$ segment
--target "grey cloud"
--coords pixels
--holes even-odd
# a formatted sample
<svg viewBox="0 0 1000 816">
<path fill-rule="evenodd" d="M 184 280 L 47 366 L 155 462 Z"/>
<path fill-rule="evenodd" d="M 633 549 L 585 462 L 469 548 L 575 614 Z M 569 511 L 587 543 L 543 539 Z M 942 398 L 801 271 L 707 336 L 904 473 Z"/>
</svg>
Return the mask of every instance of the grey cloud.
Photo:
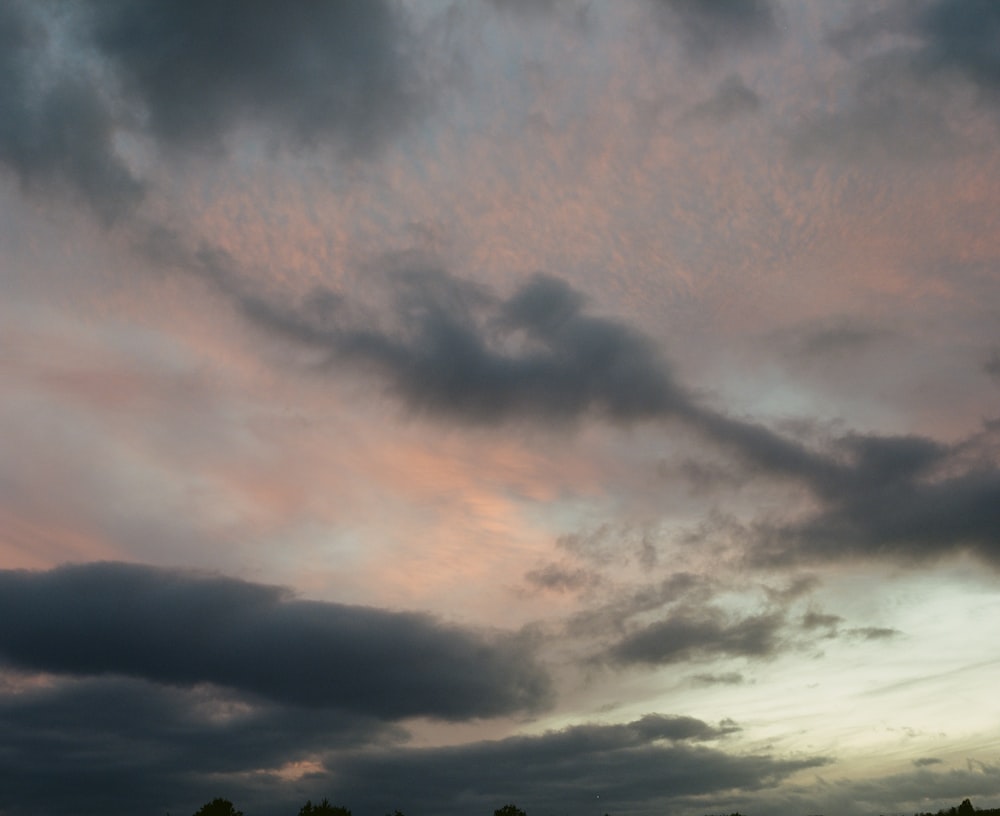
<svg viewBox="0 0 1000 816">
<path fill-rule="evenodd" d="M 759 110 L 762 104 L 760 96 L 747 86 L 739 74 L 732 74 L 719 83 L 714 92 L 708 99 L 696 105 L 681 117 L 681 121 L 707 121 L 718 125 L 740 117 L 752 114 Z"/>
<path fill-rule="evenodd" d="M 769 613 L 732 620 L 716 609 L 707 608 L 699 610 L 679 610 L 671 612 L 666 618 L 630 633 L 608 651 L 607 658 L 618 664 L 643 664 L 662 665 L 714 656 L 769 657 L 780 648 L 779 636 L 784 624 L 784 615 L 780 613 Z"/>
<path fill-rule="evenodd" d="M 399 132 L 423 110 L 428 98 L 417 64 L 416 43 L 400 4 L 391 0 L 354 0 L 318 5 L 300 0 L 290 2 L 158 0 L 138 4 L 124 0 L 25 3 L 3 0 L 0 9 L 0 160 L 28 192 L 45 193 L 51 188 L 68 189 L 88 203 L 108 224 L 131 211 L 142 199 L 148 186 L 115 144 L 122 135 L 151 140 L 153 146 L 181 150 L 195 146 L 222 150 L 226 137 L 242 126 L 262 127 L 273 144 L 311 148 L 334 145 L 354 155 L 370 154 Z"/>
<path fill-rule="evenodd" d="M 983 370 L 992 378 L 1000 382 L 1000 349 L 993 349 L 987 359 L 983 364 Z"/>
<path fill-rule="evenodd" d="M 570 617 L 566 624 L 567 632 L 572 636 L 598 636 L 610 634 L 620 635 L 631 619 L 641 614 L 683 602 L 691 604 L 707 602 L 713 591 L 711 582 L 704 577 L 688 573 L 675 573 L 656 583 L 631 589 L 602 604 L 577 613 Z"/>
<path fill-rule="evenodd" d="M 934 0 L 928 3 L 889 2 L 860 12 L 827 38 L 831 46 L 852 62 L 848 75 L 852 101 L 836 110 L 828 110 L 809 119 L 792 137 L 793 152 L 801 156 L 833 156 L 846 160 L 873 159 L 883 162 L 953 156 L 956 150 L 975 148 L 974 142 L 963 132 L 973 113 L 966 102 L 967 94 L 955 93 L 956 83 L 970 86 L 979 100 L 1000 111 L 1000 51 L 995 47 L 1000 26 L 1000 9 L 989 0 Z"/>
<path fill-rule="evenodd" d="M 917 29 L 926 37 L 926 49 L 922 56 L 923 60 L 931 66 L 959 70 L 980 87 L 991 92 L 1000 91 L 1000 49 L 996 46 L 1000 35 L 1000 8 L 990 0 L 937 0 L 919 12 L 917 19 Z"/>
<path fill-rule="evenodd" d="M 419 271 L 397 278 L 394 309 L 398 325 L 385 329 L 350 325 L 343 309 L 316 310 L 316 304 L 327 300 L 322 290 L 298 308 L 279 308 L 275 303 L 252 297 L 242 298 L 241 307 L 258 325 L 327 353 L 330 365 L 345 364 L 377 373 L 406 406 L 418 414 L 456 418 L 475 424 L 494 424 L 518 418 L 565 422 L 593 413 L 622 423 L 688 412 L 691 406 L 650 340 L 620 322 L 585 314 L 582 297 L 560 279 L 538 275 L 505 300 L 442 272 Z"/>
<path fill-rule="evenodd" d="M 693 675 L 691 679 L 698 685 L 706 686 L 723 685 L 741 685 L 746 682 L 746 678 L 741 674 L 737 672 L 728 672 L 720 674 L 704 673 Z"/>
<path fill-rule="evenodd" d="M 489 0 L 490 4 L 499 11 L 529 17 L 543 17 L 551 14 L 556 8 L 559 0 Z"/>
<path fill-rule="evenodd" d="M 91 41 L 117 70 L 126 89 L 147 115 L 149 132 L 167 144 L 216 143 L 241 123 L 272 126 L 282 139 L 310 146 L 331 136 L 360 152 L 379 144 L 408 119 L 416 103 L 415 72 L 403 53 L 408 41 L 400 5 L 390 0 L 353 0 L 319 5 L 301 0 L 282 2 L 220 0 L 208 4 L 186 0 L 154 0 L 140 4 L 116 0 L 89 3 Z"/>
<path fill-rule="evenodd" d="M 845 634 L 850 637 L 865 640 L 884 640 L 893 638 L 899 636 L 902 632 L 892 628 L 878 627 L 862 627 L 846 630 Z"/>
<path fill-rule="evenodd" d="M 810 611 L 802 616 L 801 624 L 804 629 L 810 630 L 820 628 L 835 629 L 839 624 L 843 622 L 843 618 L 837 615 L 820 613 L 815 611 Z"/>
<path fill-rule="evenodd" d="M 920 757 L 912 761 L 915 766 L 920 767 L 925 767 L 933 765 L 942 764 L 942 760 L 938 758 L 928 757 Z"/>
<path fill-rule="evenodd" d="M 729 723 L 714 727 L 693 719 L 650 716 L 625 725 L 584 725 L 542 735 L 422 751 L 389 750 L 352 755 L 331 768 L 331 776 L 346 801 L 358 804 L 358 808 L 375 814 L 397 806 L 406 812 L 431 812 L 448 816 L 489 811 L 510 800 L 532 813 L 607 811 L 647 815 L 673 810 L 684 798 L 732 790 L 753 791 L 771 787 L 798 770 L 824 765 L 828 760 L 821 757 L 778 758 L 766 755 L 732 755 L 714 747 L 690 743 L 694 739 L 711 739 L 732 729 Z M 402 804 L 392 801 L 392 794 L 377 791 L 406 791 L 407 799 Z"/>
<path fill-rule="evenodd" d="M 218 288 L 251 322 L 270 333 L 314 351 L 328 369 L 353 369 L 379 380 L 410 412 L 435 419 L 494 426 L 519 420 L 565 424 L 592 417 L 620 423 L 674 421 L 685 424 L 730 454 L 754 475 L 794 482 L 812 491 L 820 508 L 804 521 L 758 524 L 749 560 L 772 566 L 859 556 L 918 561 L 968 549 L 995 563 L 1000 563 L 1000 471 L 992 460 L 966 461 L 963 443 L 949 446 L 915 435 L 848 434 L 813 447 L 752 420 L 729 416 L 700 403 L 675 380 L 669 364 L 650 338 L 619 321 L 587 313 L 583 296 L 557 277 L 536 275 L 505 299 L 483 286 L 437 270 L 417 269 L 393 276 L 389 305 L 359 320 L 357 305 L 322 287 L 295 305 L 248 290 L 225 255 L 204 249 L 193 253 L 168 242 L 166 256 Z M 617 541 L 605 547 L 600 536 L 593 542 L 577 541 L 586 558 L 621 557 Z"/>
<path fill-rule="evenodd" d="M 116 126 L 111 108 L 84 71 L 71 77 L 53 70 L 48 31 L 36 7 L 6 1 L 0 4 L 0 130 L 0 162 L 13 172 L 24 189 L 33 192 L 47 192 L 54 186 L 68 187 L 90 204 L 105 221 L 112 221 L 141 199 L 144 187 L 116 153 L 113 141 Z"/>
<path fill-rule="evenodd" d="M 600 582 L 600 576 L 593 572 L 582 568 L 575 568 L 557 563 L 551 562 L 525 573 L 525 580 L 534 587 L 559 592 L 575 592 L 592 587 Z"/>
<path fill-rule="evenodd" d="M 229 792 L 234 797 L 257 774 L 329 752 L 397 742 L 407 737 L 399 728 L 348 713 L 266 705 L 205 686 L 172 688 L 126 678 L 96 678 L 81 680 L 56 680 L 0 697 L 0 811 L 9 814 L 125 814 L 149 811 L 190 813 L 210 798 Z M 280 792 L 281 780 L 265 777 Z M 291 790 L 283 793 L 294 802 Z"/>
<path fill-rule="evenodd" d="M 855 320 L 842 318 L 819 325 L 813 325 L 773 335 L 776 342 L 790 354 L 809 362 L 828 357 L 854 355 L 860 353 L 891 336 L 889 330 L 860 323 Z"/>
<path fill-rule="evenodd" d="M 662 26 L 667 30 L 677 31 L 690 53 L 697 55 L 708 54 L 713 55 L 726 50 L 756 44 L 771 37 L 777 30 L 776 12 L 770 0 L 715 0 L 708 2 L 701 0 L 651 0 Z"/>
<path fill-rule="evenodd" d="M 173 689 L 121 678 L 62 682 L 23 693 L 0 696 L 0 809 L 13 816 L 37 813 L 117 816 L 146 811 L 190 813 L 211 797 L 227 796 L 248 813 L 271 816 L 292 812 L 307 798 L 333 797 L 360 813 L 407 812 L 455 815 L 489 811 L 512 799 L 531 812 L 581 810 L 601 796 L 602 809 L 640 813 L 662 812 L 662 804 L 678 797 L 736 789 L 763 790 L 799 770 L 826 764 L 821 757 L 785 759 L 760 754 L 738 755 L 707 745 L 738 729 L 730 720 L 713 725 L 691 717 L 652 714 L 622 725 L 580 725 L 539 735 L 437 748 L 402 747 L 402 734 L 333 713 L 244 704 L 207 688 Z M 282 766 L 299 761 L 319 761 L 320 769 L 295 781 L 275 774 Z"/>
<path fill-rule="evenodd" d="M 845 440 L 845 447 L 853 449 L 852 462 L 841 465 L 840 473 L 822 475 L 812 480 L 814 490 L 824 501 L 824 508 L 810 518 L 764 531 L 754 557 L 759 561 L 776 564 L 861 557 L 891 558 L 910 563 L 931 560 L 959 551 L 971 551 L 993 565 L 1000 564 L 1000 472 L 992 462 L 965 463 L 957 450 L 921 437 L 854 436 Z"/>
<path fill-rule="evenodd" d="M 489 637 L 440 623 L 427 616 L 295 599 L 280 588 L 134 565 L 101 563 L 63 567 L 44 572 L 0 571 L 0 655 L 16 666 L 75 676 L 118 675 L 181 686 L 210 683 L 291 705 L 340 709 L 387 720 L 420 715 L 455 720 L 534 710 L 549 702 L 549 682 L 525 644 L 513 637 Z"/>
</svg>

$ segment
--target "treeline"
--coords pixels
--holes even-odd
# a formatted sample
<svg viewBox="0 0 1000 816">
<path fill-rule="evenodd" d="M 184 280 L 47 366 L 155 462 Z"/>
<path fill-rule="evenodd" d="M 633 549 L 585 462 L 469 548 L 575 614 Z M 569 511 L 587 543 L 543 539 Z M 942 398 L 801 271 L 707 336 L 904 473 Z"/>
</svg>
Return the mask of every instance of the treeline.
<svg viewBox="0 0 1000 816">
<path fill-rule="evenodd" d="M 331 804 L 327 799 L 323 799 L 319 804 L 313 804 L 309 799 L 300 809 L 297 816 L 352 816 L 351 811 L 345 807 Z M 216 798 L 201 807 L 193 816 L 244 816 L 243 812 L 238 810 L 232 802 L 223 798 Z M 527 816 L 524 811 L 512 804 L 508 804 L 494 811 L 493 816 Z M 385 816 L 405 816 L 397 809 L 391 814 Z"/>
<path fill-rule="evenodd" d="M 950 808 L 940 810 L 936 813 L 917 813 L 913 816 L 1000 816 L 1000 808 L 982 809 L 974 807 L 969 798 L 963 800 L 961 804 Z"/>
<path fill-rule="evenodd" d="M 1000 816 L 1000 808 L 982 809 L 974 807 L 967 797 L 960 805 L 935 812 L 915 813 L 914 816 Z M 310 799 L 299 809 L 298 816 L 352 816 L 351 811 L 345 807 L 331 804 L 326 798 L 314 805 Z M 193 816 L 245 816 L 241 811 L 237 810 L 233 803 L 227 799 L 217 798 L 201 807 Z M 528 816 L 525 812 L 513 804 L 507 804 L 494 811 L 493 816 Z M 397 810 L 385 816 L 405 816 Z M 728 816 L 744 816 L 737 812 Z"/>
</svg>

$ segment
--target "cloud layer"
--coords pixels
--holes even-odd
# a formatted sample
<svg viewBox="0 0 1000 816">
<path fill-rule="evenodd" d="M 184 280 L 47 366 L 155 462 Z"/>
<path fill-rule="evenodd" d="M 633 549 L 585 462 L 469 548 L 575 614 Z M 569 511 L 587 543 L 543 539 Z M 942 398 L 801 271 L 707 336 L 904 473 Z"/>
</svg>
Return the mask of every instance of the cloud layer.
<svg viewBox="0 0 1000 816">
<path fill-rule="evenodd" d="M 133 565 L 108 563 L 63 567 L 43 573 L 0 572 L 3 623 L 0 627 L 0 656 L 22 668 L 78 676 L 119 675 L 182 686 L 210 683 L 291 705 L 340 709 L 388 720 L 421 715 L 462 720 L 536 709 L 548 701 L 550 690 L 547 679 L 524 644 L 512 638 L 493 640 L 433 621 L 428 616 L 297 600 L 281 589 L 222 578 L 202 577 Z"/>
</svg>

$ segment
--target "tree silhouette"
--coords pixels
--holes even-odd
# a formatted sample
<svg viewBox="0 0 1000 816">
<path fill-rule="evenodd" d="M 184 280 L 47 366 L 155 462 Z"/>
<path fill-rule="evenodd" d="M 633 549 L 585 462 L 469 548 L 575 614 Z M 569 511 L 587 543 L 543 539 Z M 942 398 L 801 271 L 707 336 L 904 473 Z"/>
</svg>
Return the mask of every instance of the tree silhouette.
<svg viewBox="0 0 1000 816">
<path fill-rule="evenodd" d="M 975 809 L 970 800 L 967 798 L 962 801 L 957 810 L 958 816 L 975 816 Z"/>
<path fill-rule="evenodd" d="M 526 812 L 512 804 L 507 804 L 502 807 L 494 811 L 494 816 L 526 816 Z"/>
<path fill-rule="evenodd" d="M 243 813 L 235 808 L 231 801 L 221 798 L 216 798 L 202 806 L 193 816 L 243 816 Z"/>
<path fill-rule="evenodd" d="M 299 811 L 299 816 L 352 816 L 351 811 L 344 807 L 332 805 L 325 797 L 320 804 L 314 805 L 309 799 Z"/>
</svg>

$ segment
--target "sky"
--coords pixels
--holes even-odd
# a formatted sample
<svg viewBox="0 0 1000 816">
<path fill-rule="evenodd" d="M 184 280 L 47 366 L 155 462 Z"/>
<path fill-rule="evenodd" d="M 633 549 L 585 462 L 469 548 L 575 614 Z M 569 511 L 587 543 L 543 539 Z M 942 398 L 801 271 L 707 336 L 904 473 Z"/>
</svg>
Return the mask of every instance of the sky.
<svg viewBox="0 0 1000 816">
<path fill-rule="evenodd" d="M 0 0 L 0 816 L 189 813 L 222 796 L 251 816 L 279 816 L 326 797 L 360 816 L 483 816 L 512 801 L 533 816 L 564 814 L 862 816 L 1000 804 L 1000 646 L 1000 246 L 1000 4 L 985 0 L 283 0 Z"/>
</svg>

